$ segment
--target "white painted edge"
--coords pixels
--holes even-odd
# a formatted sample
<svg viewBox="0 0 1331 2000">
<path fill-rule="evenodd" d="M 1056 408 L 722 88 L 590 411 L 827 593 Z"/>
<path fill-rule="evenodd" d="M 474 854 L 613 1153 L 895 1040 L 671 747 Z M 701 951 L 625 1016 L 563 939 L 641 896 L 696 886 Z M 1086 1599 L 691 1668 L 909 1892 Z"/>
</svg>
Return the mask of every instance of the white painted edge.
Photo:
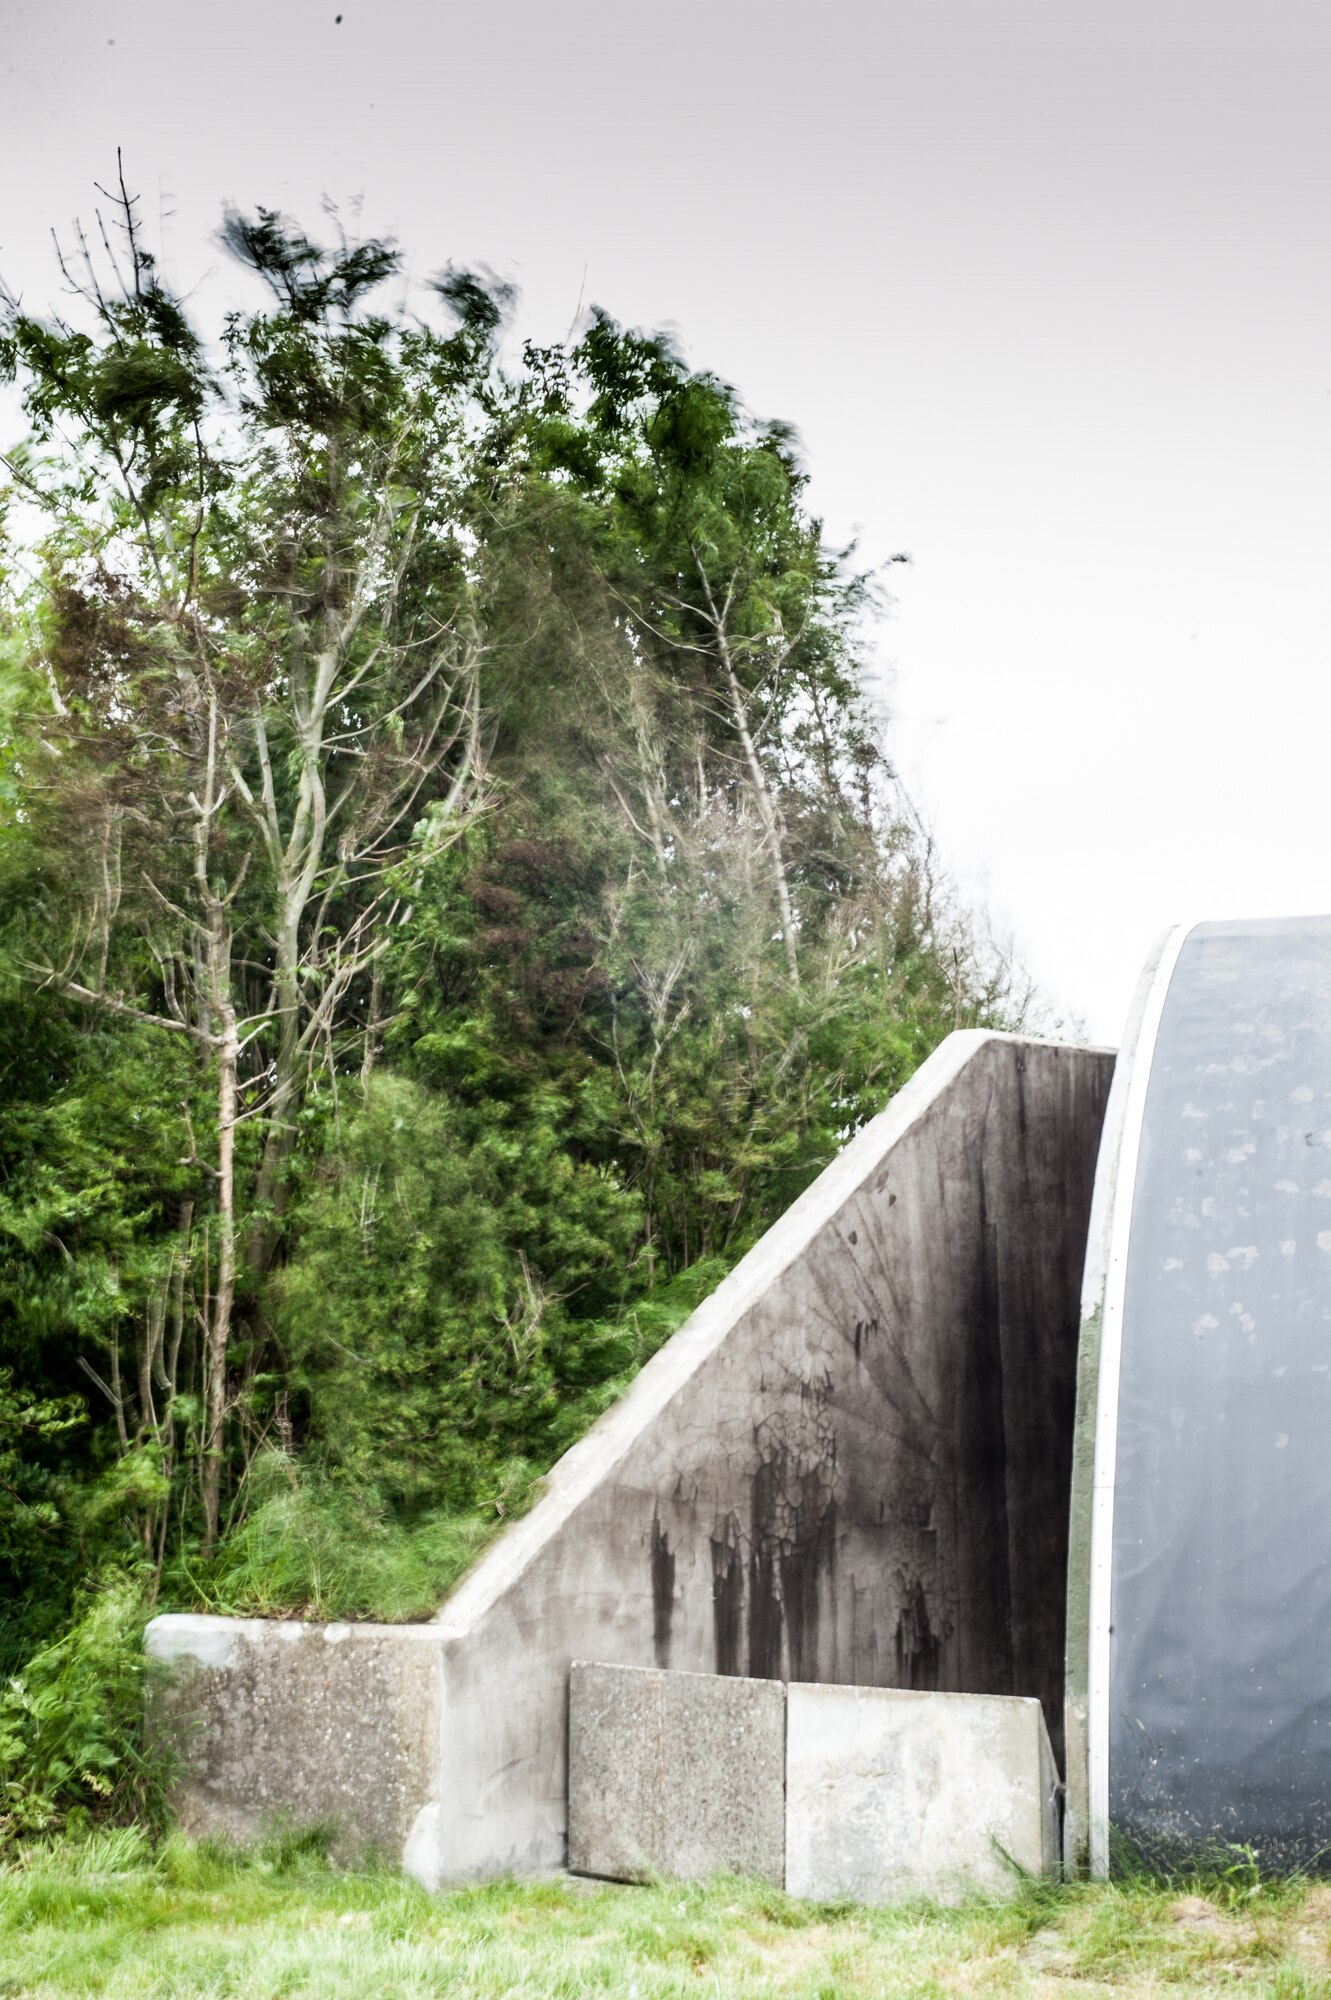
<svg viewBox="0 0 1331 2000">
<path fill-rule="evenodd" d="M 642 1369 L 624 1396 L 554 1465 L 536 1506 L 485 1552 L 436 1615 L 436 1626 L 448 1640 L 461 1639 L 494 1606 L 632 1447 L 778 1278 L 804 1252 L 911 1127 L 923 1118 L 983 1049 L 993 1044 L 1061 1048 L 1083 1054 L 1083 1045 L 970 1028 L 951 1032 L 879 1114 L 870 1120 Z"/>
<path fill-rule="evenodd" d="M 1091 1535 L 1090 1622 L 1087 1692 L 1089 1848 L 1091 1876 L 1103 1880 L 1109 1866 L 1109 1760 L 1111 1600 L 1114 1511 L 1124 1299 L 1134 1194 L 1146 1099 L 1162 1012 L 1181 949 L 1194 924 L 1180 924 L 1157 941 L 1135 998 L 1114 1084 L 1125 1083 L 1106 1116 L 1107 1131 L 1096 1176 L 1083 1296 L 1083 1319 L 1103 1300 L 1096 1406 Z M 1116 1145 L 1109 1112 L 1121 1123 Z"/>
</svg>

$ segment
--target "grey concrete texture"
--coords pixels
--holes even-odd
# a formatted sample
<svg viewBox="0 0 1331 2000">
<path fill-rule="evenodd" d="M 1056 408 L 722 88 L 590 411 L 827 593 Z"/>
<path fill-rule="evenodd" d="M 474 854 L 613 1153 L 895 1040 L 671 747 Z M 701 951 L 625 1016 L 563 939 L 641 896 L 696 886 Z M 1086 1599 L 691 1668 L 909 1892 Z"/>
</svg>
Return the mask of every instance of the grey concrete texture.
<svg viewBox="0 0 1331 2000">
<path fill-rule="evenodd" d="M 432 1864 L 438 1821 L 439 1640 L 433 1626 L 325 1625 L 165 1614 L 150 1624 L 146 1650 L 172 1670 L 153 1695 L 152 1721 L 180 1760 L 172 1794 L 176 1816 L 186 1830 L 254 1840 L 279 1823 L 299 1827 L 323 1823 L 334 1830 L 333 1853 L 346 1861 L 372 1850 L 418 1874 Z"/>
<path fill-rule="evenodd" d="M 435 1880 L 455 1881 L 559 1867 L 566 1856 L 566 1698 L 572 1659 L 762 1678 L 1036 1696 L 1061 1735 L 1067 1516 L 1081 1269 L 1099 1133 L 1114 1063 L 1112 1053 L 966 1030 L 951 1037 L 813 1185 L 641 1374 L 627 1395 L 553 1471 L 543 1500 L 485 1556 L 439 1615 L 444 1642 L 441 1839 Z"/>
<path fill-rule="evenodd" d="M 785 1880 L 785 1688 L 779 1682 L 575 1663 L 570 1674 L 568 1866 L 575 1872 L 627 1881 L 663 1876 L 700 1880 L 722 1869 L 760 1877 L 780 1888 Z"/>
<path fill-rule="evenodd" d="M 643 1370 L 626 1395 L 552 1471 L 540 1502 L 482 1557 L 431 1626 L 439 1657 L 437 1772 L 425 1736 L 395 1722 L 390 1736 L 424 1760 L 410 1865 L 428 1885 L 561 1868 L 567 1856 L 567 1688 L 573 1659 L 765 1679 L 1035 1696 L 1060 1734 L 1067 1518 L 1081 1267 L 1099 1133 L 1113 1067 L 1113 1053 L 976 1031 L 951 1035 Z M 197 1813 L 221 1824 L 246 1796 L 299 1811 L 324 1798 L 322 1709 L 308 1712 L 293 1671 L 290 1693 L 238 1692 L 250 1721 L 234 1726 L 211 1699 L 195 1753 Z M 375 1722 L 348 1722 L 366 1731 L 366 1750 L 339 1753 L 373 1787 Z M 265 1671 L 281 1676 L 288 1656 L 272 1650 Z M 406 1806 L 379 1816 L 400 1828 Z"/>
<path fill-rule="evenodd" d="M 948 1901 L 977 1890 L 1009 1894 L 1018 1879 L 1013 1866 L 1035 1876 L 1053 1876 L 1059 1867 L 1058 1780 L 1040 1703 L 1034 1699 L 842 1687 L 791 1685 L 787 1698 L 786 1888 L 794 1896 L 822 1900 L 844 1897 L 881 1905 L 920 1895 Z"/>
</svg>

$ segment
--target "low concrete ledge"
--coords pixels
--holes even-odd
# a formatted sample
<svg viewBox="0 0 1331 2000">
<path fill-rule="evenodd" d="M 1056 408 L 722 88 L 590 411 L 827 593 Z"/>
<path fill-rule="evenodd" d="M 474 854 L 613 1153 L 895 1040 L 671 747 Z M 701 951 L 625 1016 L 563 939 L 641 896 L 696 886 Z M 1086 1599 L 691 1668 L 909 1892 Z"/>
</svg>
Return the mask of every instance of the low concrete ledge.
<svg viewBox="0 0 1331 2000">
<path fill-rule="evenodd" d="M 793 1684 L 788 1690 L 786 1780 L 786 1888 L 793 1895 L 823 1900 L 847 1896 L 866 1903 L 886 1903 L 921 1894 L 947 1901 L 976 1889 L 1005 1893 L 1014 1887 L 1013 1865 L 1035 1876 L 1054 1876 L 1059 1864 L 1058 1777 L 1038 1699 Z"/>
<path fill-rule="evenodd" d="M 1014 1888 L 1014 1866 L 1035 1876 L 1057 1874 L 1059 1840 L 1058 1777 L 1038 1699 L 800 1684 L 576 1663 L 571 1672 L 569 1747 L 569 1859 L 575 1872 L 634 1882 L 658 1874 L 698 1880 L 725 1869 L 758 1875 L 798 1897 L 884 1904 L 922 1894 L 948 1901 L 977 1889 L 1002 1893 Z"/>
<path fill-rule="evenodd" d="M 182 1760 L 172 1802 L 185 1830 L 257 1839 L 275 1823 L 333 1826 L 335 1852 L 345 1859 L 374 1849 L 433 1886 L 438 1839 L 438 1773 L 440 1651 L 438 1627 L 301 1623 L 170 1614 L 151 1621 L 145 1642 L 149 1655 L 173 1669 L 153 1695 L 152 1720 Z"/>
<path fill-rule="evenodd" d="M 661 1875 L 695 1879 L 723 1869 L 759 1876 L 780 1888 L 785 1878 L 785 1688 L 780 1682 L 573 1663 L 570 1678 L 569 1747 L 569 1866 L 574 1872 L 630 1882 Z"/>
</svg>

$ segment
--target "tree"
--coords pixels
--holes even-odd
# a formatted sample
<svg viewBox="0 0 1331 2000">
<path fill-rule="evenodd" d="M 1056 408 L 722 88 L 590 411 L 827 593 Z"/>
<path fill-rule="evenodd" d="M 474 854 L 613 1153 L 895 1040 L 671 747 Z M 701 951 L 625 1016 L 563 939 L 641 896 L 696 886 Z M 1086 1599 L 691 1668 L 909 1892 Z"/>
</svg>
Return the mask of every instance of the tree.
<svg viewBox="0 0 1331 2000">
<path fill-rule="evenodd" d="M 349 1037 L 375 1055 L 378 962 L 411 884 L 474 809 L 483 782 L 474 568 L 460 519 L 456 447 L 487 368 L 499 309 L 473 281 L 452 275 L 440 284 L 462 323 L 444 334 L 370 310 L 368 300 L 397 266 L 389 245 L 318 246 L 271 212 L 226 218 L 226 244 L 268 289 L 266 306 L 227 319 L 215 360 L 160 277 L 122 180 L 116 200 L 120 256 L 102 229 L 113 280 L 105 283 L 86 240 L 63 265 L 87 324 L 38 320 L 7 301 L 0 364 L 19 379 L 42 457 L 11 457 L 15 482 L 49 514 L 40 620 L 43 710 L 31 710 L 24 794 L 46 832 L 51 863 L 36 977 L 65 997 L 189 1041 L 213 1085 L 212 1135 L 188 1145 L 203 1182 L 201 1267 L 205 1400 L 202 1488 L 206 1548 L 217 1538 L 229 1354 L 241 1247 L 254 1277 L 270 1265 L 285 1203 L 287 1166 L 308 1082 L 321 1066 L 334 1076 Z M 247 1242 L 240 1243 L 237 1140 L 247 1122 L 256 1128 Z"/>
<path fill-rule="evenodd" d="M 598 313 L 581 341 L 501 365 L 502 287 L 449 271 L 420 317 L 379 304 L 396 255 L 382 243 L 319 245 L 271 212 L 228 217 L 223 234 L 257 300 L 205 339 L 159 275 L 122 187 L 99 251 L 80 241 L 66 265 L 75 303 L 55 321 L 4 308 L 0 361 L 22 381 L 34 437 L 10 459 L 10 491 L 45 515 L 35 576 L 20 590 L 21 548 L 0 546 L 0 995 L 0 1281 L 16 1488 L 55 1506 L 61 1582 L 25 1633 L 50 1632 L 90 1570 L 126 1560 L 174 1601 L 366 1612 L 427 1603 L 460 1556 L 953 1025 L 1017 1019 L 1021 1000 L 975 942 L 891 773 L 867 695 L 865 624 L 874 589 L 812 518 L 793 433 L 752 418 L 733 389 Z M 31 1415 L 69 1410 L 91 1384 L 93 1420 L 66 1432 Z M 383 1581 L 409 1543 L 410 1589 Z"/>
</svg>

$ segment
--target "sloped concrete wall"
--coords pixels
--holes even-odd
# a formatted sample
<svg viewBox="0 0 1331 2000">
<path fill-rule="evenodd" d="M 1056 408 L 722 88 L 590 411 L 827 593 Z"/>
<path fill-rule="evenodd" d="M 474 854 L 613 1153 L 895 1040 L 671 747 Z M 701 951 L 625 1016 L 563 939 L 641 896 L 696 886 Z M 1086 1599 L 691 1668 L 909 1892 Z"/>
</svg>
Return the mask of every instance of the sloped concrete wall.
<svg viewBox="0 0 1331 2000">
<path fill-rule="evenodd" d="M 566 1853 L 567 1687 L 573 1659 L 770 1679 L 1038 1696 L 1060 1747 L 1068 1504 L 1080 1278 L 1098 1139 L 1113 1066 L 1113 1054 L 968 1030 L 951 1036 L 642 1372 L 628 1394 L 553 1470 L 541 1502 L 485 1555 L 428 1629 L 437 1675 L 437 1730 L 408 1844 L 408 1866 L 429 1884 L 562 1867 Z M 197 1674 L 192 1698 L 203 1720 L 193 1750 L 193 1799 L 207 1799 L 211 1761 L 228 1738 L 222 1682 Z M 286 1705 L 281 1759 L 295 1803 L 302 1759 L 319 1760 L 320 1741 Z M 252 1759 L 275 1763 L 259 1703 Z M 267 1642 L 267 1672 L 287 1675 L 289 1655 L 277 1639 Z M 233 1826 L 243 1785 L 234 1769 L 228 1791 Z"/>
<path fill-rule="evenodd" d="M 573 1658 L 765 1678 L 1039 1696 L 1056 1746 L 1061 1742 L 1064 1582 L 1080 1278 L 1099 1133 L 1114 1063 L 1112 1054 L 972 1031 L 952 1035 L 878 1119 L 872 1121 L 638 1378 L 628 1396 L 556 1468 L 543 1501 L 485 1557 L 444 1608 L 439 1881 L 561 1866 L 565 1855 L 566 1685 Z"/>
</svg>

